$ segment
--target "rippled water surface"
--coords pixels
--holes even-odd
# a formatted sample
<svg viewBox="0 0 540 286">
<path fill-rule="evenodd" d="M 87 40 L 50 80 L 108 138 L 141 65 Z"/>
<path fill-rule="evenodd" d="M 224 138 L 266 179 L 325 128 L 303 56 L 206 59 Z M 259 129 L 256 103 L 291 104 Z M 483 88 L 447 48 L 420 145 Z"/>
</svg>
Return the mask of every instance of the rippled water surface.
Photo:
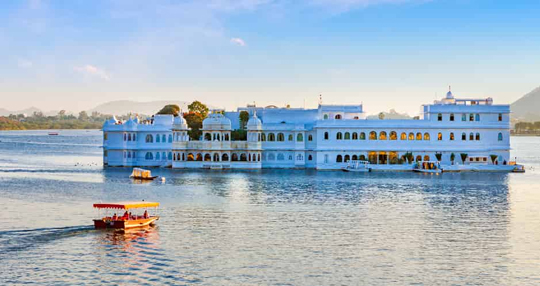
<svg viewBox="0 0 540 286">
<path fill-rule="evenodd" d="M 512 137 L 513 156 L 528 166 L 526 174 L 484 173 L 445 173 L 439 176 L 410 173 L 378 173 L 360 174 L 303 170 L 220 171 L 195 171 L 156 169 L 153 173 L 167 177 L 166 183 L 156 182 L 142 184 L 129 180 L 130 169 L 118 168 L 102 169 L 101 133 L 97 131 L 61 131 L 59 136 L 48 136 L 46 131 L 0 132 L 0 197 L 2 202 L 0 232 L 0 285 L 25 283 L 47 284 L 178 285 L 189 284 L 212 285 L 524 285 L 540 285 L 540 137 Z M 94 201 L 143 200 L 161 202 L 159 226 L 147 230 L 122 233 L 93 230 L 91 219 L 98 214 L 91 208 Z"/>
</svg>

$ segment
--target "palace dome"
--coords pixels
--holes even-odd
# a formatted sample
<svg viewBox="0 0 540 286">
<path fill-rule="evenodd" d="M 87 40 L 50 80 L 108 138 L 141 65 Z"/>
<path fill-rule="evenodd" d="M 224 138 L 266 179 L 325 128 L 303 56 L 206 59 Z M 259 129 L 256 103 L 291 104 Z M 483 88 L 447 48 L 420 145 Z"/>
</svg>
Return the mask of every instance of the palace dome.
<svg viewBox="0 0 540 286">
<path fill-rule="evenodd" d="M 113 115 L 110 119 L 105 121 L 103 125 L 104 126 L 112 125 L 116 125 L 118 122 L 117 118 L 114 116 Z"/>
<path fill-rule="evenodd" d="M 208 117 L 203 120 L 203 130 L 231 130 L 231 121 L 221 113 L 212 113 L 208 115 Z"/>
<path fill-rule="evenodd" d="M 256 111 L 254 111 L 253 116 L 248 120 L 247 127 L 248 130 L 262 130 L 262 123 L 260 119 L 256 116 Z"/>
<path fill-rule="evenodd" d="M 184 117 L 180 114 L 174 118 L 174 120 L 173 124 L 174 129 L 183 130 L 189 129 L 188 128 L 187 122 Z"/>
</svg>

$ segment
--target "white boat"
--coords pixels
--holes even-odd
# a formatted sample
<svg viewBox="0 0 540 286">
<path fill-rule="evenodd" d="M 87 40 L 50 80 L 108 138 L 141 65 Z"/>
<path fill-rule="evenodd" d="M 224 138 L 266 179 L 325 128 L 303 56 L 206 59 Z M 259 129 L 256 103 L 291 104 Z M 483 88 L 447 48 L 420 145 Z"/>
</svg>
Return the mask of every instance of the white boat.
<svg viewBox="0 0 540 286">
<path fill-rule="evenodd" d="M 414 172 L 429 173 L 442 173 L 443 171 L 440 166 L 440 162 L 436 161 L 426 161 L 422 162 L 417 162 L 413 169 Z"/>
<path fill-rule="evenodd" d="M 343 168 L 342 167 L 342 171 L 347 172 L 370 172 L 371 170 L 370 163 L 367 161 L 356 160 L 353 160 L 349 161 L 347 166 Z"/>
<path fill-rule="evenodd" d="M 139 168 L 134 168 L 131 175 L 130 174 L 130 178 L 142 180 L 152 180 L 158 177 L 159 176 L 152 176 L 150 170 L 147 170 Z"/>
</svg>

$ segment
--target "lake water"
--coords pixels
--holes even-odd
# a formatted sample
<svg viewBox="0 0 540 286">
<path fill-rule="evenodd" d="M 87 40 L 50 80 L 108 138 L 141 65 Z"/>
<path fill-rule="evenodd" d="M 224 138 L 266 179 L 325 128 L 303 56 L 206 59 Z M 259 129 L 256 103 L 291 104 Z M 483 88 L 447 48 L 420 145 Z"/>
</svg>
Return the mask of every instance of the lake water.
<svg viewBox="0 0 540 286">
<path fill-rule="evenodd" d="M 129 180 L 130 168 L 102 168 L 101 131 L 61 131 L 59 136 L 48 136 L 46 131 L 0 132 L 0 285 L 31 283 L 53 285 L 73 284 L 152 285 L 410 285 L 540 285 L 540 137 L 512 137 L 512 155 L 527 166 L 527 173 L 445 173 L 439 176 L 411 173 L 374 173 L 362 174 L 305 170 L 217 171 L 195 171 L 156 169 L 153 173 L 167 177 L 167 181 L 138 184 Z M 93 230 L 91 219 L 97 215 L 91 203 L 103 201 L 143 200 L 161 202 L 160 219 L 156 228 L 124 234 Z"/>
</svg>

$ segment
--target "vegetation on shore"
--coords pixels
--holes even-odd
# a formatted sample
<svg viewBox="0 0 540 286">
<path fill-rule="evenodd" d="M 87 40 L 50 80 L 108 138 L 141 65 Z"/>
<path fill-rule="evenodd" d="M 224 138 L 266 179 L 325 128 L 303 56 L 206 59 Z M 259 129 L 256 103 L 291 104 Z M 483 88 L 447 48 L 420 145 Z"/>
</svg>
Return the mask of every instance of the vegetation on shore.
<svg viewBox="0 0 540 286">
<path fill-rule="evenodd" d="M 514 130 L 513 134 L 518 135 L 540 135 L 540 121 L 535 121 L 537 122 L 519 122 L 514 125 Z"/>
<path fill-rule="evenodd" d="M 65 114 L 67 113 L 63 110 L 54 116 L 45 116 L 40 112 L 35 112 L 30 116 L 26 116 L 22 114 L 16 115 L 12 114 L 6 117 L 0 117 L 0 130 L 29 130 L 52 129 L 101 129 L 103 122 L 111 116 L 93 112 L 90 116 L 85 111 L 81 111 L 78 116 Z"/>
</svg>

